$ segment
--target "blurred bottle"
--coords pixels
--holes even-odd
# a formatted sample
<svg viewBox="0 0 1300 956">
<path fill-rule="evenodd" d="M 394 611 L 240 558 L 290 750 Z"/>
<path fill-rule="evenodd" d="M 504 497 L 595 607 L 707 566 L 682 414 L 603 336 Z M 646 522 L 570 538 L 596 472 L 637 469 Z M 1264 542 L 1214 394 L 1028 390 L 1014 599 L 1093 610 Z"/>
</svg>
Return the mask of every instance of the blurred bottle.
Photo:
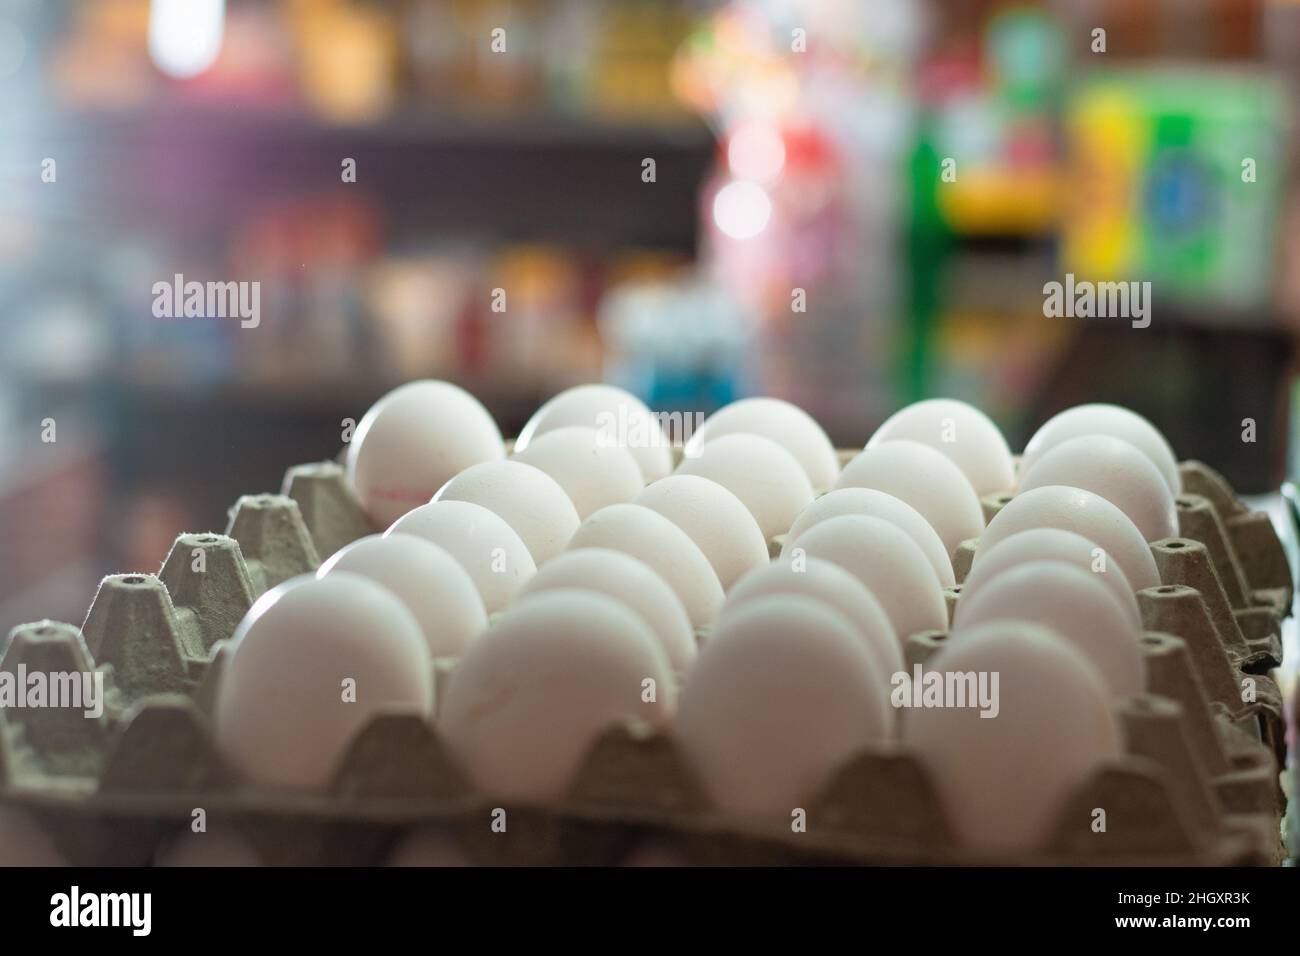
<svg viewBox="0 0 1300 956">
<path fill-rule="evenodd" d="M 484 293 L 489 305 L 487 331 L 492 364 L 520 375 L 542 376 L 560 375 L 572 362 L 581 315 L 579 296 L 579 277 L 574 259 L 562 249 L 538 245 L 506 247 L 491 266 Z"/>
<path fill-rule="evenodd" d="M 422 98 L 440 99 L 448 96 L 455 86 L 457 65 L 463 51 L 462 26 L 452 6 L 439 0 L 406 0 L 402 8 L 401 21 L 401 40 L 404 59 L 404 84 L 410 92 Z"/>
<path fill-rule="evenodd" d="M 471 29 L 466 41 L 473 58 L 472 88 L 480 105 L 513 110 L 540 98 L 542 72 L 540 30 L 545 17 L 545 6 L 536 0 L 478 0 L 469 5 Z"/>
<path fill-rule="evenodd" d="M 590 0 L 553 0 L 550 14 L 544 22 L 540 39 L 545 80 L 546 97 L 550 104 L 561 111 L 578 112 L 588 107 L 595 78 L 597 46 L 601 35 L 603 19 L 606 15 L 606 5 Z"/>
<path fill-rule="evenodd" d="M 374 5 L 364 6 L 338 0 L 292 0 L 289 8 L 299 47 L 304 91 L 308 99 L 323 116 L 337 122 L 364 122 L 382 116 L 391 109 L 396 99 L 399 46 L 397 36 L 398 25 L 390 11 Z"/>
<path fill-rule="evenodd" d="M 652 408 L 711 411 L 749 392 L 752 382 L 753 346 L 753 321 L 736 299 L 720 286 L 694 277 L 680 282 L 660 281 L 630 283 L 613 287 L 600 302 L 599 324 L 606 351 L 605 379 L 643 397 Z"/>
</svg>

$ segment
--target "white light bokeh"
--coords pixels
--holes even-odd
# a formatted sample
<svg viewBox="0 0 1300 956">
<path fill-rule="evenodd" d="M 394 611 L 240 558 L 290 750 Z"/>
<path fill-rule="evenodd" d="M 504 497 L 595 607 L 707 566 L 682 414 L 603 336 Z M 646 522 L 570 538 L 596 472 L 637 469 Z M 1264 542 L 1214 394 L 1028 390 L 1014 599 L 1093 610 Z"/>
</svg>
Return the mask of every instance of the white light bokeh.
<svg viewBox="0 0 1300 956">
<path fill-rule="evenodd" d="M 151 58 L 160 71 L 174 78 L 183 79 L 194 77 L 208 69 L 215 61 L 220 51 L 224 30 L 225 0 L 152 0 L 149 19 L 148 46 Z"/>
<path fill-rule="evenodd" d="M 771 217 L 772 207 L 771 201 L 764 189 L 756 183 L 740 180 L 735 180 L 722 187 L 715 196 L 713 204 L 713 217 L 718 228 L 726 235 L 734 239 L 743 240 L 755 237 L 765 229 Z"/>
</svg>

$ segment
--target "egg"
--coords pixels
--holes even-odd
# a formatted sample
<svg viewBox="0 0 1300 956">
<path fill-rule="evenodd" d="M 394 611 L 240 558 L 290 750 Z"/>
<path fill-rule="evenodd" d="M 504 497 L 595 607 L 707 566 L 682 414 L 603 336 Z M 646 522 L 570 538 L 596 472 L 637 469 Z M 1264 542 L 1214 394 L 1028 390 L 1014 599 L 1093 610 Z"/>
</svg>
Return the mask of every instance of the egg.
<svg viewBox="0 0 1300 956">
<path fill-rule="evenodd" d="M 832 491 L 816 499 L 799 514 L 786 537 L 782 552 L 783 557 L 804 532 L 823 520 L 845 514 L 856 514 L 883 519 L 905 531 L 921 549 L 932 567 L 941 587 L 951 587 L 956 583 L 952 563 L 942 540 L 923 516 L 908 504 L 890 494 L 870 488 L 847 487 Z"/>
<path fill-rule="evenodd" d="M 434 826 L 419 827 L 402 837 L 389 853 L 384 865 L 392 867 L 466 867 L 474 865 L 458 844 L 453 834 L 446 829 Z"/>
<path fill-rule="evenodd" d="M 661 576 L 641 561 L 625 553 L 604 548 L 586 548 L 567 552 L 552 560 L 531 579 L 520 598 L 558 588 L 588 590 L 602 593 L 621 602 L 640 617 L 651 629 L 675 671 L 684 672 L 696 657 L 695 637 L 687 612 L 676 594 Z"/>
<path fill-rule="evenodd" d="M 766 540 L 787 531 L 801 510 L 813 500 L 813 489 L 798 461 L 784 448 L 771 439 L 752 434 L 739 433 L 723 435 L 705 444 L 695 457 L 684 458 L 676 474 L 695 475 L 710 479 L 726 487 L 745 505 L 758 524 Z"/>
<path fill-rule="evenodd" d="M 684 454 L 688 457 L 697 457 L 704 445 L 724 435 L 740 433 L 756 434 L 771 439 L 786 449 L 802 467 L 812 487 L 816 489 L 828 489 L 834 484 L 839 472 L 838 458 L 834 446 L 820 425 L 804 410 L 784 400 L 768 397 L 755 397 L 740 400 L 727 405 L 709 417 L 687 443 Z"/>
<path fill-rule="evenodd" d="M 636 460 L 646 483 L 667 476 L 672 470 L 671 440 L 664 434 L 659 418 L 640 400 L 625 390 L 607 384 L 588 384 L 571 388 L 555 396 L 542 405 L 521 431 L 514 446 L 516 453 L 526 450 L 537 436 L 564 426 L 581 426 L 595 428 L 606 446 L 626 448 Z"/>
<path fill-rule="evenodd" d="M 155 857 L 154 865 L 160 867 L 258 867 L 264 865 L 254 849 L 238 831 L 227 827 L 212 827 L 204 832 L 186 832 L 166 844 Z"/>
<path fill-rule="evenodd" d="M 466 645 L 487 627 L 487 617 L 482 599 L 471 577 L 446 550 L 421 537 L 401 533 L 388 536 L 375 535 L 359 539 L 336 552 L 317 571 L 317 578 L 324 578 L 336 571 L 359 574 L 385 587 L 405 603 L 420 625 L 431 654 L 434 658 L 459 656 Z"/>
<path fill-rule="evenodd" d="M 839 612 L 854 626 L 875 662 L 877 673 L 891 677 L 904 667 L 900 642 L 888 615 L 880 603 L 854 575 L 831 562 L 815 558 L 805 558 L 798 565 L 786 560 L 774 561 L 745 575 L 730 592 L 720 616 L 721 621 L 754 599 L 773 594 L 795 594 L 814 598 Z"/>
<path fill-rule="evenodd" d="M 60 867 L 69 865 L 50 838 L 28 811 L 19 807 L 0 805 L 0 867 Z"/>
<path fill-rule="evenodd" d="M 967 598 L 1004 571 L 1035 560 L 1056 560 L 1072 564 L 1091 574 L 1106 587 L 1122 606 L 1135 627 L 1141 627 L 1141 616 L 1136 597 L 1123 571 L 1116 562 L 1103 562 L 1104 551 L 1096 544 L 1078 534 L 1057 528 L 1045 527 L 1021 531 L 1004 538 L 986 551 L 981 550 L 961 588 L 962 599 Z"/>
<path fill-rule="evenodd" d="M 1127 515 L 1148 542 L 1178 535 L 1178 521 L 1173 494 L 1155 465 L 1135 447 L 1123 440 L 1103 435 L 1086 435 L 1063 441 L 1044 452 L 1022 476 L 1020 486 L 1021 491 L 1051 485 L 1063 485 L 1081 488 L 1099 495 L 1112 503 Z"/>
<path fill-rule="evenodd" d="M 1159 585 L 1159 577 L 1155 562 L 1146 541 L 1131 520 L 1114 505 L 1100 496 L 1082 489 L 1063 486 L 1046 486 L 1019 493 L 996 514 L 979 540 L 973 564 L 978 564 L 983 554 L 1004 539 L 1019 532 L 1036 528 L 1049 527 L 1074 532 L 1094 542 L 1104 550 L 1108 564 L 1112 561 L 1120 567 L 1132 588 L 1138 590 Z"/>
<path fill-rule="evenodd" d="M 725 596 L 717 576 L 704 554 L 688 535 L 667 518 L 649 508 L 630 504 L 606 506 L 583 522 L 570 541 L 569 549 L 606 548 L 625 553 L 647 565 L 669 584 L 684 606 L 693 628 L 698 628 L 713 621 L 722 605 Z"/>
<path fill-rule="evenodd" d="M 563 795 L 586 753 L 599 735 L 616 722 L 634 716 L 655 727 L 668 723 L 675 711 L 676 691 L 671 667 L 650 627 L 625 605 L 605 595 L 583 590 L 554 590 L 531 595 L 501 617 L 469 649 L 452 672 L 440 712 L 439 729 L 450 749 L 477 787 L 498 797 L 525 800 L 553 800 Z"/>
<path fill-rule="evenodd" d="M 536 571 L 536 564 L 522 539 L 505 520 L 487 508 L 470 502 L 443 500 L 416 508 L 399 519 L 385 533 L 385 537 L 401 534 L 418 536 L 442 548 L 455 558 L 473 581 L 489 615 L 503 609 L 514 595 Z"/>
<path fill-rule="evenodd" d="M 1158 470 L 1173 495 L 1181 493 L 1181 480 L 1174 452 L 1162 434 L 1145 418 L 1120 406 L 1099 403 L 1079 405 L 1061 412 L 1042 425 L 1026 445 L 1020 465 L 1020 475 L 1027 475 L 1029 470 L 1048 450 L 1069 439 L 1092 434 L 1106 435 L 1126 441 L 1148 457 Z"/>
<path fill-rule="evenodd" d="M 504 444 L 500 431 L 487 410 L 471 394 L 448 382 L 427 380 L 407 383 L 387 393 L 367 411 L 356 428 L 346 452 L 346 481 L 367 515 L 380 527 L 387 526 L 411 509 L 428 501 L 447 481 L 471 465 L 504 459 Z"/>
<path fill-rule="evenodd" d="M 567 426 L 554 429 L 534 438 L 525 449 L 514 453 L 513 459 L 538 468 L 555 480 L 568 495 L 581 520 L 605 505 L 630 501 L 645 487 L 641 471 L 633 455 L 627 449 L 601 444 L 599 433 L 595 429 L 581 426 Z"/>
<path fill-rule="evenodd" d="M 976 706 L 908 709 L 902 719 L 901 739 L 928 770 L 956 839 L 965 846 L 1000 852 L 1032 851 L 1043 846 L 1058 825 L 1067 801 L 1109 762 L 1120 756 L 1120 737 L 1103 680 L 1086 656 L 1043 626 L 1022 621 L 996 621 L 971 630 L 964 641 L 945 645 L 925 667 L 939 673 L 986 675 L 997 675 L 997 717 L 985 720 Z M 1090 826 L 1090 817 L 1077 821 L 1078 827 Z"/>
<path fill-rule="evenodd" d="M 716 805 L 728 811 L 790 820 L 795 808 L 808 808 L 839 766 L 861 749 L 890 739 L 895 718 L 889 703 L 888 676 L 879 673 L 858 632 L 844 616 L 817 599 L 794 594 L 772 594 L 754 598 L 728 615 L 702 650 L 684 690 L 675 730 L 682 752 Z"/>
<path fill-rule="evenodd" d="M 1078 648 L 1098 669 L 1114 698 L 1142 693 L 1145 688 L 1144 663 L 1139 647 L 1140 632 L 1117 599 L 1089 572 L 1064 562 L 1037 560 L 1004 571 L 975 592 L 961 597 L 957 602 L 949 641 L 954 644 L 962 640 L 966 629 L 996 620 L 1024 620 L 1044 625 Z"/>
<path fill-rule="evenodd" d="M 696 475 L 676 474 L 649 484 L 632 502 L 654 510 L 670 520 L 690 536 L 708 559 L 724 590 L 729 590 L 738 578 L 749 570 L 769 563 L 768 545 L 758 523 L 739 498 L 717 482 Z"/>
<path fill-rule="evenodd" d="M 466 501 L 481 505 L 502 517 L 520 536 L 538 567 L 561 552 L 580 523 L 577 511 L 562 487 L 543 471 L 519 461 L 508 460 L 472 466 L 451 479 L 434 496 L 434 501 Z"/>
<path fill-rule="evenodd" d="M 900 640 L 924 630 L 947 630 L 948 618 L 945 600 L 932 568 L 922 551 L 905 532 L 882 519 L 857 515 L 843 515 L 822 521 L 803 534 L 789 557 L 797 569 L 802 556 L 825 559 L 844 568 L 861 581 L 886 611 Z"/>
<path fill-rule="evenodd" d="M 982 508 L 974 489 L 960 469 L 941 452 L 918 442 L 900 439 L 879 444 L 864 450 L 845 467 L 837 483 L 837 488 L 857 487 L 872 488 L 890 494 L 908 504 L 923 516 L 939 536 L 950 557 L 961 542 L 979 535 L 984 525 Z"/>
<path fill-rule="evenodd" d="M 255 602 L 234 631 L 232 651 L 218 688 L 214 717 L 216 745 L 228 764 L 252 782 L 278 787 L 315 788 L 327 786 L 350 740 L 379 712 L 398 710 L 428 717 L 433 713 L 433 662 L 417 619 L 402 601 L 381 585 L 351 572 L 337 571 L 320 580 L 303 574 L 268 591 Z"/>
<path fill-rule="evenodd" d="M 944 454 L 962 471 L 980 497 L 1012 489 L 1015 481 L 1014 461 L 1009 446 L 997 426 L 982 412 L 967 403 L 950 399 L 939 398 L 916 402 L 894 413 L 873 434 L 865 447 L 871 448 L 883 443 L 902 439 L 920 442 Z"/>
</svg>

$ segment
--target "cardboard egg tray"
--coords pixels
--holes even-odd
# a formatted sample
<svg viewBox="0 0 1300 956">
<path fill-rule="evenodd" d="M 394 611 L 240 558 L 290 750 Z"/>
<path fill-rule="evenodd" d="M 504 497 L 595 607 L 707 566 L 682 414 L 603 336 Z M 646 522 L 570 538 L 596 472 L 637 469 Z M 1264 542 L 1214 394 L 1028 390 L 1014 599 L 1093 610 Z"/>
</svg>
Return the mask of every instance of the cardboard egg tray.
<svg viewBox="0 0 1300 956">
<path fill-rule="evenodd" d="M 547 806 L 504 803 L 473 791 L 429 723 L 411 714 L 380 714 L 344 753 L 327 793 L 273 791 L 239 780 L 215 751 L 210 722 L 216 688 L 231 649 L 228 638 L 258 595 L 374 530 L 349 495 L 337 463 L 304 464 L 288 471 L 281 494 L 246 495 L 232 508 L 226 533 L 182 534 L 155 575 L 113 575 L 102 580 L 82 627 L 46 620 L 14 628 L 0 658 L 0 670 L 103 671 L 107 698 L 102 719 L 86 719 L 80 710 L 0 709 L 0 802 L 26 808 L 71 862 L 83 865 L 144 865 L 171 838 L 187 831 L 200 807 L 209 826 L 240 831 L 267 864 L 379 864 L 402 835 L 427 826 L 443 833 L 474 862 L 488 864 L 612 864 L 650 839 L 699 864 L 961 864 L 965 863 L 1221 865 L 1274 864 L 1281 861 L 1279 768 L 1284 758 L 1282 702 L 1270 672 L 1280 664 L 1280 623 L 1291 607 L 1292 575 L 1267 515 L 1248 511 L 1216 473 L 1197 462 L 1181 465 L 1185 492 L 1178 498 L 1181 536 L 1152 544 L 1162 583 L 1140 593 L 1149 692 L 1116 704 L 1126 752 L 1073 795 L 1051 837 L 1034 854 L 998 857 L 956 846 L 928 776 L 913 755 L 889 746 L 862 752 L 842 766 L 809 807 L 801 833 L 788 821 L 736 818 L 711 806 L 668 735 L 632 722 L 610 727 L 592 748 L 563 799 Z M 908 667 L 941 646 L 944 633 L 912 634 L 905 643 Z M 976 543 L 971 540 L 956 552 L 957 578 L 963 579 Z M 440 691 L 454 662 L 438 661 L 435 676 Z M 1094 808 L 1106 810 L 1106 831 L 1093 832 Z M 1008 499 L 986 499 L 989 517 Z"/>
</svg>

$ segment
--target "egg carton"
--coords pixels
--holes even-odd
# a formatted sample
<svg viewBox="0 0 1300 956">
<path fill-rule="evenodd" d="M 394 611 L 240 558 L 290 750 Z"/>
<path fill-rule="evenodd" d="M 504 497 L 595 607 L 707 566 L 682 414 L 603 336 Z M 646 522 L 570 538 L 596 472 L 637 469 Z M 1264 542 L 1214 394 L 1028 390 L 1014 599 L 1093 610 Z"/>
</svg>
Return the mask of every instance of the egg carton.
<svg viewBox="0 0 1300 956">
<path fill-rule="evenodd" d="M 290 468 L 281 493 L 244 496 L 232 507 L 227 532 L 179 535 L 157 575 L 114 575 L 103 579 L 82 627 L 47 620 L 14 628 L 0 659 L 0 671 L 103 672 L 107 699 L 101 719 L 58 709 L 0 710 L 0 802 L 25 808 L 72 863 L 144 865 L 202 809 L 210 827 L 234 828 L 268 864 L 367 864 L 379 862 L 404 834 L 433 826 L 478 864 L 605 864 L 617 862 L 646 840 L 667 841 L 690 861 L 706 864 L 933 863 L 1244 865 L 1280 861 L 1282 706 L 1269 672 L 1280 663 L 1279 625 L 1291 605 L 1291 579 L 1284 553 L 1266 517 L 1243 507 L 1220 477 L 1204 465 L 1186 462 L 1178 505 L 1182 536 L 1152 544 L 1162 584 L 1139 593 L 1149 692 L 1116 703 L 1126 751 L 1072 795 L 1050 837 L 1033 853 L 999 857 L 957 845 L 922 763 L 900 747 L 872 747 L 846 762 L 809 806 L 801 833 L 785 821 L 739 818 L 712 806 L 669 734 L 632 721 L 613 725 L 593 746 L 562 799 L 545 805 L 505 802 L 474 791 L 430 723 L 411 714 L 381 713 L 360 732 L 342 757 L 330 787 L 318 793 L 276 791 L 244 782 L 222 761 L 214 745 L 210 717 L 235 626 L 262 591 L 318 566 L 322 556 L 374 531 L 343 484 L 341 467 L 329 461 Z M 906 642 L 908 664 L 923 661 L 945 640 L 942 632 L 911 635 Z M 956 553 L 958 581 L 964 577 L 976 542 L 965 542 Z M 435 683 L 440 691 L 455 662 L 435 662 Z M 1093 832 L 1094 809 L 1106 810 L 1106 831 Z M 983 503 L 991 516 L 1006 500 L 995 497 Z"/>
</svg>

